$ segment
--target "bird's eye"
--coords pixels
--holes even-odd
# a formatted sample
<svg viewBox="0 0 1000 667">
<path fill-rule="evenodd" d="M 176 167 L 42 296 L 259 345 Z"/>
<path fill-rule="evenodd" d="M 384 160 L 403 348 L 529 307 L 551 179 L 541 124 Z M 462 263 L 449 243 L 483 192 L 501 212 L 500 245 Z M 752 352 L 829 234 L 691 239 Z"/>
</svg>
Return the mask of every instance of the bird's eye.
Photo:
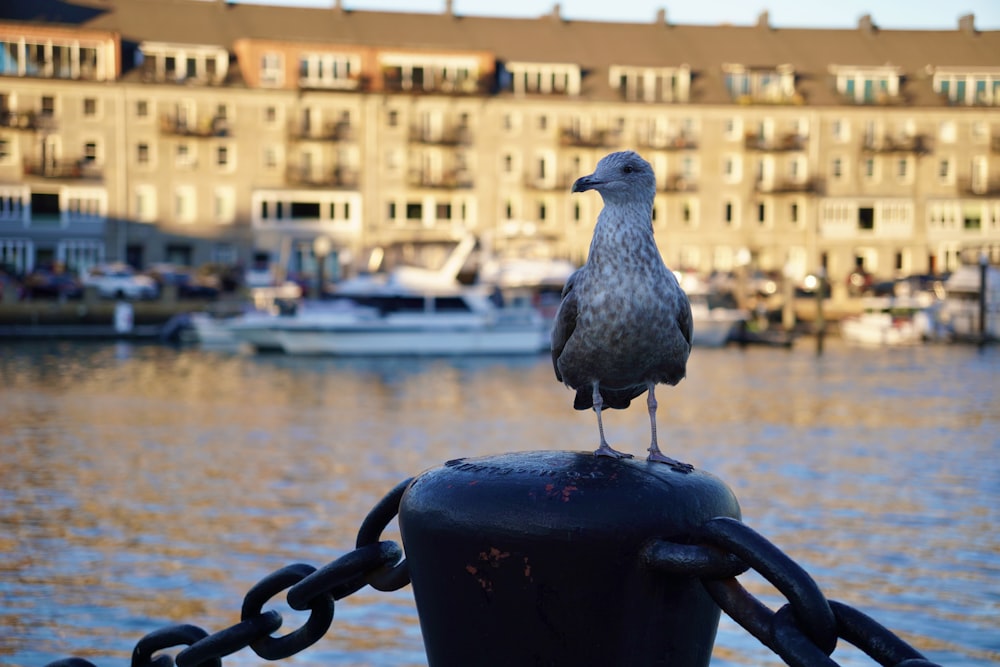
<svg viewBox="0 0 1000 667">
<path fill-rule="evenodd" d="M 632 166 L 630 165 L 626 165 L 623 169 L 624 173 L 632 173 L 634 170 Z"/>
</svg>

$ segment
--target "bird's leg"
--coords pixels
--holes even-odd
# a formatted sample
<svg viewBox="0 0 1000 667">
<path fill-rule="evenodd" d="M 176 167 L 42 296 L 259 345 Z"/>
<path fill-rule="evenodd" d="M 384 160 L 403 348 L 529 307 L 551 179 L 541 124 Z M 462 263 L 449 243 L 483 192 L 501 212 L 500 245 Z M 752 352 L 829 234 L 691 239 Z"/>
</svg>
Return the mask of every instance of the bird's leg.
<svg viewBox="0 0 1000 667">
<path fill-rule="evenodd" d="M 601 414 L 601 410 L 603 405 L 603 398 L 599 389 L 599 382 L 595 381 L 593 384 L 593 405 L 597 418 L 600 437 L 600 446 L 594 453 L 595 456 L 606 456 L 618 459 L 625 458 L 632 458 L 631 454 L 620 452 L 610 447 L 605 438 Z"/>
<path fill-rule="evenodd" d="M 670 465 L 672 469 L 685 473 L 693 471 L 694 467 L 689 464 L 678 461 L 663 454 L 658 446 L 657 440 L 656 411 L 658 404 L 655 397 L 654 391 L 655 383 L 649 382 L 648 389 L 647 403 L 651 427 L 651 444 L 648 450 L 650 452 L 647 461 L 661 462 Z"/>
</svg>

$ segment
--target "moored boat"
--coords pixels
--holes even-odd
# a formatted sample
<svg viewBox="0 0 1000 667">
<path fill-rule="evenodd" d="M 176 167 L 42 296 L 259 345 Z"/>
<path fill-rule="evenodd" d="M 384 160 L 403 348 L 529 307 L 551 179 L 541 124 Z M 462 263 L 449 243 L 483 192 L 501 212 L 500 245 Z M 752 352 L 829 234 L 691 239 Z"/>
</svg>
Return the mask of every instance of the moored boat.
<svg viewBox="0 0 1000 667">
<path fill-rule="evenodd" d="M 843 339 L 851 343 L 873 346 L 894 346 L 919 344 L 931 337 L 934 329 L 933 324 L 935 303 L 926 298 L 906 296 L 870 297 L 863 300 L 861 313 L 844 318 L 840 323 L 840 332 Z"/>
</svg>

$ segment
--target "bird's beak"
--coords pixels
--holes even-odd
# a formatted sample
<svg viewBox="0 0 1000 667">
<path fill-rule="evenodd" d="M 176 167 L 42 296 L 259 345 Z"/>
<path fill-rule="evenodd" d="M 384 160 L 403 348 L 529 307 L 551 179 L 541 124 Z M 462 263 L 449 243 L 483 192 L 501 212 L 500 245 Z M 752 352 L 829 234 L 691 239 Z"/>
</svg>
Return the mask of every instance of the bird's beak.
<svg viewBox="0 0 1000 667">
<path fill-rule="evenodd" d="M 589 175 L 580 178 L 575 181 L 571 189 L 571 192 L 582 192 L 593 189 L 601 182 L 599 180 L 595 179 L 593 175 Z"/>
</svg>

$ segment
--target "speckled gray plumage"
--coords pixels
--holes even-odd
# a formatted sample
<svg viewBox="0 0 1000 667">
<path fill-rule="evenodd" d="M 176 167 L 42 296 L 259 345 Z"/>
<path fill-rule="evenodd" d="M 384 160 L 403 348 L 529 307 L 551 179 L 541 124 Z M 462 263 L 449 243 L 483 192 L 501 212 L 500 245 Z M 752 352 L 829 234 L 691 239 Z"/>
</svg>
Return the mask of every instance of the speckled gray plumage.
<svg viewBox="0 0 1000 667">
<path fill-rule="evenodd" d="M 552 356 L 556 378 L 577 391 L 573 407 L 581 410 L 594 407 L 593 383 L 597 382 L 604 407 L 622 408 L 656 384 L 676 385 L 684 377 L 691 347 L 692 319 L 690 305 L 674 274 L 665 266 L 653 237 L 652 209 L 655 192 L 655 177 L 649 164 L 633 151 L 612 153 L 600 161 L 594 174 L 579 179 L 573 186 L 574 192 L 595 188 L 605 202 L 597 221 L 587 263 L 567 281 L 552 332 Z M 650 413 L 655 447 L 655 399 L 650 397 Z"/>
</svg>

